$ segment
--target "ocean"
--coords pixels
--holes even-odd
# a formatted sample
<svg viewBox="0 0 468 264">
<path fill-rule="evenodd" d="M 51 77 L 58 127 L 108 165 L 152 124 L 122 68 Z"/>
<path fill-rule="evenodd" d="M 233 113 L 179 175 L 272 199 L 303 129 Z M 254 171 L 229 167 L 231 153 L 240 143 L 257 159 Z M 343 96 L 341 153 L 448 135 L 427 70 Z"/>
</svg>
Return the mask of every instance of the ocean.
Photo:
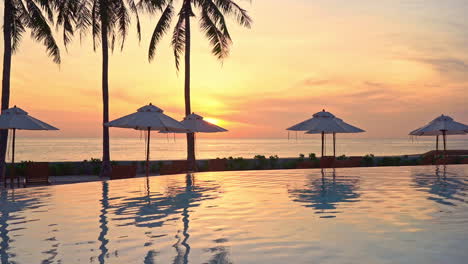
<svg viewBox="0 0 468 264">
<path fill-rule="evenodd" d="M 208 159 L 228 157 L 237 157 L 252 158 L 256 155 L 265 155 L 268 159 L 269 155 L 277 155 L 281 158 L 292 157 L 297 157 L 301 154 L 315 153 L 320 157 L 321 145 L 319 137 L 309 137 L 311 138 L 291 139 L 212 139 L 199 138 L 196 142 L 196 155 L 198 159 Z M 101 138 L 25 138 L 17 137 L 15 161 L 81 161 L 93 158 L 101 158 Z M 347 156 L 373 154 L 377 156 L 390 155 L 406 155 L 423 153 L 435 149 L 435 139 L 431 137 L 426 137 L 399 139 L 365 139 L 341 138 L 337 138 L 336 154 Z M 173 160 L 186 158 L 186 139 L 178 135 L 175 140 L 172 136 L 165 138 L 151 138 L 151 160 Z M 111 138 L 111 160 L 145 160 L 145 139 L 135 138 Z M 468 137 L 459 138 L 449 138 L 447 146 L 448 149 L 468 149 Z M 326 154 L 332 154 L 332 142 L 330 138 L 327 142 Z M 11 142 L 9 142 L 9 160 L 11 155 Z"/>
</svg>

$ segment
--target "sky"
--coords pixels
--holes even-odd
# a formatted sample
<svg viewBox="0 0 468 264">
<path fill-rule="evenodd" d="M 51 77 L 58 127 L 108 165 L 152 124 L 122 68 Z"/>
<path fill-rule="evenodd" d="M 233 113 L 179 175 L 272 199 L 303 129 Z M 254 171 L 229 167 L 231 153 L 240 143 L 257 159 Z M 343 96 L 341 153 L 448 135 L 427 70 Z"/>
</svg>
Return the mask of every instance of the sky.
<svg viewBox="0 0 468 264">
<path fill-rule="evenodd" d="M 441 114 L 449 115 L 459 122 L 468 123 L 468 19 L 468 1 L 464 0 L 288 0 L 238 0 L 239 4 L 249 11 L 254 21 L 252 29 L 238 27 L 233 19 L 228 19 L 233 43 L 229 57 L 221 62 L 210 54 L 209 42 L 200 31 L 197 17 L 192 21 L 192 111 L 213 120 L 231 132 L 204 137 L 219 138 L 283 138 L 287 136 L 286 128 L 311 117 L 314 113 L 325 109 L 347 122 L 368 131 L 357 137 L 382 138 L 405 138 L 408 132 L 425 124 Z M 46 54 L 44 48 L 25 34 L 18 53 L 13 56 L 10 106 L 17 105 L 36 117 L 60 128 L 60 132 L 21 132 L 25 135 L 41 137 L 53 136 L 62 137 L 99 137 L 102 131 L 101 66 L 100 49 L 94 53 L 90 37 L 78 38 L 65 50 L 62 45 L 62 64 L 58 67 Z M 164 110 L 167 115 L 180 120 L 184 116 L 183 71 L 176 72 L 169 34 L 160 44 L 155 60 L 150 64 L 147 58 L 148 44 L 158 16 L 142 15 L 142 41 L 138 41 L 133 24 L 123 51 L 116 49 L 110 58 L 110 120 L 135 112 L 140 107 L 151 102 Z M 135 137 L 138 132 L 122 129 L 111 129 L 111 137 Z"/>
</svg>

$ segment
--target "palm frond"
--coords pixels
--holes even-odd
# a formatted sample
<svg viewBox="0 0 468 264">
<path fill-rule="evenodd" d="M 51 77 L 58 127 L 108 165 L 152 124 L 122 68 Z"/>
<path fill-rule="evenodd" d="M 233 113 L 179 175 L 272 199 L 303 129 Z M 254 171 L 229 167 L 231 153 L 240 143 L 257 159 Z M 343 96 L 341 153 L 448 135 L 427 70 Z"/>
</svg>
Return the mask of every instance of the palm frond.
<svg viewBox="0 0 468 264">
<path fill-rule="evenodd" d="M 211 0 L 197 0 L 198 4 L 199 4 L 201 9 L 204 10 L 214 23 L 215 23 L 216 27 L 220 29 L 223 33 L 224 37 L 230 41 L 231 41 L 231 39 L 227 25 L 223 14 L 216 4 Z"/>
<path fill-rule="evenodd" d="M 171 43 L 174 51 L 175 62 L 177 71 L 179 71 L 180 57 L 180 55 L 184 52 L 185 44 L 185 16 L 183 12 L 179 12 L 179 18 L 173 32 L 172 41 Z"/>
<path fill-rule="evenodd" d="M 99 41 L 100 37 L 101 28 L 100 23 L 101 19 L 100 18 L 100 11 L 99 13 L 100 7 L 100 1 L 98 0 L 93 0 L 92 13 L 91 11 L 92 17 L 91 16 L 92 33 L 93 45 L 93 49 L 96 50 L 97 42 Z"/>
<path fill-rule="evenodd" d="M 170 26 L 171 20 L 173 16 L 174 12 L 174 7 L 173 9 L 172 1 L 170 1 L 165 9 L 162 14 L 153 32 L 150 43 L 149 47 L 148 58 L 151 62 L 154 58 L 156 50 L 156 46 L 159 42 L 165 33 L 166 33 Z"/>
<path fill-rule="evenodd" d="M 52 1 L 48 0 L 35 0 L 40 6 L 42 10 L 44 10 L 45 13 L 49 21 L 53 23 L 53 18 L 54 16 L 51 4 L 53 4 Z"/>
<path fill-rule="evenodd" d="M 138 4 L 137 5 L 139 9 L 146 11 L 151 14 L 156 13 L 157 10 L 162 11 L 166 8 L 169 3 L 172 3 L 172 0 L 140 0 Z"/>
<path fill-rule="evenodd" d="M 251 27 L 252 21 L 251 17 L 248 14 L 246 10 L 242 8 L 236 3 L 232 0 L 213 0 L 216 5 L 227 15 L 233 16 L 240 25 L 249 28 Z"/>
<path fill-rule="evenodd" d="M 24 16 L 25 12 L 23 11 L 27 11 L 22 4 L 22 2 L 18 7 L 18 3 L 12 2 L 11 12 L 12 18 L 11 30 L 12 46 L 12 52 L 14 53 L 18 50 L 19 44 L 22 38 L 22 36 L 26 29 L 25 28 L 24 23 L 25 25 Z"/>
<path fill-rule="evenodd" d="M 123 49 L 128 30 L 128 29 L 130 22 L 130 18 L 126 7 L 123 1 L 119 0 L 118 1 L 114 0 L 116 4 L 117 9 L 116 10 L 116 15 L 118 22 L 118 35 L 122 38 L 121 43 L 121 50 Z"/>
<path fill-rule="evenodd" d="M 139 13 L 138 8 L 135 2 L 135 0 L 127 0 L 129 5 L 130 10 L 135 14 L 136 19 L 137 35 L 140 42 L 141 40 L 141 29 Z"/>
<path fill-rule="evenodd" d="M 48 55 L 52 57 L 55 63 L 60 64 L 61 60 L 60 53 L 58 46 L 52 34 L 51 28 L 49 26 L 45 18 L 41 12 L 41 9 L 37 6 L 35 2 L 31 0 L 29 0 L 25 3 L 29 12 L 28 14 L 29 20 L 28 26 L 31 30 L 32 37 L 36 40 L 42 42 L 46 47 Z"/>
<path fill-rule="evenodd" d="M 202 9 L 201 13 L 200 22 L 201 27 L 204 32 L 206 36 L 209 40 L 212 47 L 212 52 L 218 59 L 222 59 L 228 56 L 229 52 L 230 39 L 226 38 L 224 34 L 218 29 L 216 25 L 211 19 L 206 9 Z"/>
<path fill-rule="evenodd" d="M 63 28 L 63 41 L 66 48 L 70 41 L 71 43 L 71 39 L 74 35 L 75 30 L 80 30 L 80 38 L 85 30 L 91 25 L 90 16 L 90 11 L 87 5 L 88 1 L 76 0 L 55 0 L 55 7 L 57 18 L 56 24 L 57 30 L 61 25 Z"/>
</svg>

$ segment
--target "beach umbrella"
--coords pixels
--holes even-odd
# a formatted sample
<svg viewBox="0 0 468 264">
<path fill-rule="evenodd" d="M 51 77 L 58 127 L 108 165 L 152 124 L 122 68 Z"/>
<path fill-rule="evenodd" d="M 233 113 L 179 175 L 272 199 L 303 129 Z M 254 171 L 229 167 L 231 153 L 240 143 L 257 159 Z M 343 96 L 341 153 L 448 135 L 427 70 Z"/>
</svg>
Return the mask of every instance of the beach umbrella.
<svg viewBox="0 0 468 264">
<path fill-rule="evenodd" d="M 204 120 L 205 119 L 201 116 L 194 113 L 192 113 L 184 118 L 180 123 L 184 124 L 183 125 L 188 131 L 162 131 L 159 133 L 208 133 L 227 132 L 228 130 Z"/>
<path fill-rule="evenodd" d="M 184 126 L 185 127 L 192 132 L 197 133 L 212 133 L 223 132 L 227 132 L 228 130 L 204 120 L 202 116 L 192 113 L 184 118 L 181 122 Z"/>
<path fill-rule="evenodd" d="M 433 120 L 428 124 L 409 133 L 409 135 L 416 136 L 436 136 L 436 151 L 438 151 L 438 144 L 440 134 L 443 138 L 444 152 L 446 151 L 446 135 L 462 135 L 468 133 L 468 126 L 464 124 L 454 121 L 454 119 L 450 117 L 445 115 L 441 115 Z"/>
<path fill-rule="evenodd" d="M 12 129 L 13 142 L 12 143 L 12 171 L 10 174 L 10 180 L 13 187 L 14 172 L 15 154 L 15 150 L 16 130 L 58 130 L 58 129 L 31 116 L 25 111 L 15 106 L 5 110 L 0 114 L 0 129 Z"/>
<path fill-rule="evenodd" d="M 322 157 L 324 154 L 324 144 L 325 134 L 333 134 L 333 148 L 334 156 L 336 156 L 336 133 L 355 133 L 366 132 L 361 129 L 346 123 L 341 119 L 337 118 L 329 112 L 323 111 L 314 114 L 312 118 L 304 121 L 293 126 L 286 130 L 293 131 L 307 131 L 306 134 L 322 134 Z"/>
<path fill-rule="evenodd" d="M 147 131 L 147 139 L 146 162 L 146 175 L 149 176 L 150 134 L 152 130 L 157 131 L 179 131 L 177 132 L 188 131 L 181 123 L 174 119 L 164 114 L 162 109 L 161 109 L 151 104 L 144 106 L 140 108 L 134 113 L 117 119 L 104 124 L 109 127 L 130 128 L 138 130 L 142 130 Z"/>
<path fill-rule="evenodd" d="M 227 132 L 228 130 L 204 120 L 205 119 L 201 116 L 194 113 L 192 113 L 184 118 L 181 122 L 188 131 L 169 131 L 171 130 L 166 131 L 162 131 L 159 133 L 208 133 Z"/>
</svg>

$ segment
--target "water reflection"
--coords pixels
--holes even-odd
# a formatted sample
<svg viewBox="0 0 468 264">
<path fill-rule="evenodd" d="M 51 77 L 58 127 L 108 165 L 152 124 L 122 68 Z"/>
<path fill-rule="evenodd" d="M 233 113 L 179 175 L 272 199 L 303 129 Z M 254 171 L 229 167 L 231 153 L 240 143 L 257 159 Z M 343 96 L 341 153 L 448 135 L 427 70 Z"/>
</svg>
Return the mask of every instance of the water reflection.
<svg viewBox="0 0 468 264">
<path fill-rule="evenodd" d="M 16 241 L 10 237 L 12 237 L 11 233 L 15 231 L 20 231 L 24 229 L 23 227 L 11 228 L 17 225 L 21 226 L 30 221 L 36 221 L 33 219 L 27 219 L 26 216 L 22 216 L 21 213 L 23 210 L 30 209 L 37 210 L 44 206 L 42 199 L 51 195 L 39 195 L 34 192 L 27 193 L 28 197 L 23 192 L 20 194 L 16 194 L 14 189 L 1 189 L 0 200 L 0 236 L 1 240 L 0 247 L 0 257 L 1 263 L 15 263 L 9 259 L 16 257 L 16 254 L 9 252 L 15 248 L 11 244 Z M 55 257 L 54 248 L 51 250 L 52 257 L 45 260 L 42 262 L 47 263 Z M 48 251 L 42 253 L 48 253 Z"/>
<path fill-rule="evenodd" d="M 207 251 L 211 253 L 213 255 L 208 262 L 204 263 L 205 264 L 233 264 L 229 258 L 229 248 L 225 246 L 222 245 L 223 243 L 228 242 L 228 239 L 221 238 L 213 241 L 219 245 L 216 246 L 208 249 Z"/>
<path fill-rule="evenodd" d="M 201 201 L 217 198 L 216 190 L 220 187 L 217 183 L 205 181 L 199 185 L 195 184 L 195 177 L 192 173 L 185 176 L 185 187 L 176 182 L 167 186 L 165 193 L 151 192 L 150 178 L 146 178 L 145 193 L 143 196 L 136 196 L 122 199 L 112 206 L 115 210 L 116 220 L 119 220 L 119 226 L 126 226 L 130 225 L 138 227 L 151 228 L 158 228 L 163 226 L 166 222 L 182 220 L 182 230 L 178 230 L 176 237 L 177 241 L 173 246 L 176 251 L 176 255 L 173 260 L 173 263 L 188 263 L 190 251 L 189 238 L 190 238 L 189 229 L 191 208 L 199 207 Z M 153 263 L 157 252 L 153 250 L 149 250 L 145 258 L 145 263 Z M 153 243 L 148 241 L 145 245 L 150 245 Z"/>
<path fill-rule="evenodd" d="M 109 186 L 108 182 L 104 181 L 102 183 L 102 199 L 100 200 L 102 208 L 100 211 L 99 220 L 100 226 L 100 232 L 98 238 L 100 242 L 100 253 L 98 257 L 99 263 L 101 264 L 105 263 L 105 258 L 108 251 L 107 245 L 109 241 L 106 237 L 106 236 L 108 232 L 108 224 L 107 215 L 109 207 Z"/>
<path fill-rule="evenodd" d="M 167 192 L 163 194 L 156 192 L 152 192 L 150 189 L 151 184 L 148 182 L 146 186 L 147 190 L 145 195 L 125 198 L 122 199 L 112 206 L 115 210 L 116 220 L 119 220 L 121 226 L 134 225 L 138 227 L 150 227 L 148 228 L 160 227 L 168 220 L 167 218 L 175 215 L 185 208 L 199 207 L 201 201 L 216 198 L 212 191 L 217 189 L 219 185 L 209 182 L 203 182 L 207 184 L 202 187 L 198 186 L 188 187 L 178 187 L 176 182 L 173 186 L 167 187 Z"/>
<path fill-rule="evenodd" d="M 466 179 L 461 178 L 459 173 L 456 172 L 456 168 L 451 166 L 449 171 L 447 165 L 436 166 L 434 173 L 417 172 L 413 174 L 413 178 L 418 190 L 427 192 L 432 195 L 427 198 L 440 204 L 454 206 L 456 202 L 468 202 L 463 198 L 467 196 L 468 185 Z"/>
<path fill-rule="evenodd" d="M 301 203 L 306 207 L 314 208 L 318 214 L 327 214 L 327 216 L 321 216 L 321 218 L 330 218 L 335 217 L 338 212 L 336 210 L 339 203 L 357 202 L 360 195 L 357 191 L 359 182 L 359 178 L 349 176 L 345 178 L 336 178 L 336 169 L 332 169 L 331 174 L 331 180 L 327 173 L 326 169 L 321 169 L 321 178 L 316 177 L 315 175 L 310 175 L 308 178 L 310 182 L 301 188 L 295 189 L 289 189 L 288 191 L 293 200 L 293 201 Z"/>
</svg>

